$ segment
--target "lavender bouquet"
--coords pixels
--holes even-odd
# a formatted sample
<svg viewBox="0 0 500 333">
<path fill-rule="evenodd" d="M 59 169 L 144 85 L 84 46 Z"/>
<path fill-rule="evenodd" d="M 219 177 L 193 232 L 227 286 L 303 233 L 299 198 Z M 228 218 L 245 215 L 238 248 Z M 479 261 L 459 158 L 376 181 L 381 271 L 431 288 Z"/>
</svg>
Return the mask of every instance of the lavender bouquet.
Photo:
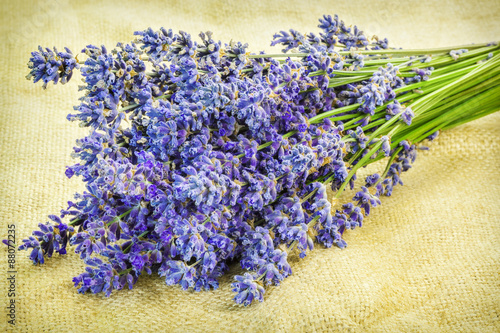
<svg viewBox="0 0 500 333">
<path fill-rule="evenodd" d="M 39 48 L 30 58 L 28 78 L 48 84 L 69 81 L 76 69 L 80 70 L 84 84 L 80 87 L 84 94 L 68 119 L 90 129 L 89 135 L 76 141 L 73 156 L 80 161 L 66 169 L 67 177 L 81 177 L 87 190 L 78 194 L 59 215 L 49 215 L 50 222 L 44 223 L 18 249 L 31 250 L 30 259 L 40 265 L 55 252 L 64 255 L 69 244 L 89 267 L 73 280 L 79 292 L 105 293 L 108 297 L 114 289 L 132 288 L 142 274 L 159 273 L 167 284 L 197 291 L 218 287 L 218 278 L 227 271 L 229 262 L 238 261 L 245 273 L 234 277 L 235 303 L 249 305 L 255 300 L 263 301 L 264 285 L 277 285 L 293 272 L 286 258 L 294 251 L 303 259 L 317 242 L 326 247 L 347 245 L 342 237 L 346 230 L 359 227 L 372 208 L 380 204 L 380 195 L 391 196 L 394 186 L 403 184 L 400 177 L 414 162 L 421 141 L 435 139 L 439 132 L 500 110 L 500 47 L 495 43 L 423 50 L 403 50 L 389 47 L 387 39 L 369 38 L 355 26 L 347 26 L 336 16 L 325 16 L 319 20 L 320 32 L 304 34 L 291 30 L 275 34 L 271 45 L 283 45 L 283 52 L 278 54 L 250 53 L 246 44 L 232 42 L 226 45 L 214 40 L 211 32 L 200 33 L 198 42 L 182 30 L 178 35 L 167 29 L 138 31 L 134 43 L 117 45 L 110 53 L 105 47 L 87 46 L 76 56 L 67 48 L 63 51 Z M 349 203 L 340 204 L 338 199 L 348 186 L 353 188 L 357 170 L 381 159 L 387 159 L 386 169 L 366 177 L 365 182 Z M 327 198 L 327 186 L 333 190 L 334 198 Z"/>
</svg>

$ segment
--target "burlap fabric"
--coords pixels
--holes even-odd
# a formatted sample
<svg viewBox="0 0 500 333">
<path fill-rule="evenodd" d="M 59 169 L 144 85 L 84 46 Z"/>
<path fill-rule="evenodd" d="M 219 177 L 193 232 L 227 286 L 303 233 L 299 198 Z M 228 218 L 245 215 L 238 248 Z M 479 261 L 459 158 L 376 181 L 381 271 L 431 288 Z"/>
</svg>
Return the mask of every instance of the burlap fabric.
<svg viewBox="0 0 500 333">
<path fill-rule="evenodd" d="M 157 276 L 143 276 L 132 291 L 124 290 L 106 298 L 102 295 L 78 294 L 70 279 L 85 269 L 77 255 L 55 256 L 43 267 L 33 266 L 24 252 L 19 252 L 16 261 L 16 327 L 19 331 L 54 332 L 231 331 L 296 332 L 348 330 L 357 331 L 466 331 L 491 332 L 500 330 L 500 169 L 500 115 L 494 115 L 442 134 L 429 152 L 420 153 L 414 168 L 404 175 L 405 186 L 395 190 L 392 198 L 383 198 L 383 205 L 375 210 L 361 229 L 347 233 L 348 248 L 344 250 L 319 248 L 302 260 L 292 262 L 293 274 L 278 287 L 267 288 L 264 303 L 245 308 L 233 305 L 230 283 L 235 274 L 242 274 L 237 264 L 221 280 L 219 290 L 199 293 L 182 291 L 177 287 L 169 287 Z M 294 28 L 304 32 L 316 31 L 317 18 L 326 13 L 338 13 L 345 22 L 357 24 L 369 33 L 388 37 L 392 44 L 407 48 L 447 46 L 500 39 L 500 27 L 497 22 L 500 12 L 498 1 L 372 2 L 344 1 L 329 2 L 305 1 L 240 2 L 148 1 L 134 4 L 130 1 L 107 1 L 105 5 L 87 1 L 47 0 L 38 2 L 1 1 L 0 114 L 0 236 L 5 239 L 8 224 L 16 223 L 18 242 L 29 235 L 37 223 L 47 221 L 46 215 L 58 212 L 82 185 L 79 180 L 64 177 L 65 166 L 74 163 L 69 155 L 75 140 L 87 132 L 64 119 L 78 99 L 78 76 L 67 86 L 51 86 L 45 91 L 24 79 L 29 53 L 39 45 L 69 47 L 76 52 L 89 43 L 113 47 L 117 41 L 130 41 L 134 30 L 164 27 L 187 31 L 195 35 L 202 30 L 212 30 L 217 39 L 247 41 L 253 51 L 268 50 L 272 33 L 282 29 Z M 3 246 L 0 251 L 0 331 L 13 326 L 7 324 L 7 252 Z"/>
</svg>

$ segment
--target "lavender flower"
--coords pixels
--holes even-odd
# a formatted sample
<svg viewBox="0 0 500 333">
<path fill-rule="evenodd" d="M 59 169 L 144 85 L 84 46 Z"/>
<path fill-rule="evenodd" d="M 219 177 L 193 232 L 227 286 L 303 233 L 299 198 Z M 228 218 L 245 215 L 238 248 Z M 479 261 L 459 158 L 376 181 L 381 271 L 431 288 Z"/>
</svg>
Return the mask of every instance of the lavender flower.
<svg viewBox="0 0 500 333">
<path fill-rule="evenodd" d="M 482 75 L 492 69 L 498 58 L 490 47 L 473 46 L 481 62 L 473 65 L 457 60 L 466 50 L 452 50 L 435 61 L 430 57 L 408 57 L 388 49 L 388 39 L 369 38 L 356 26 L 348 26 L 336 16 L 324 15 L 319 22 L 319 32 L 302 33 L 292 29 L 274 34 L 271 45 L 282 45 L 285 52 L 296 50 L 301 53 L 279 61 L 275 55 L 249 53 L 248 44 L 237 42 L 224 43 L 214 39 L 212 32 L 201 32 L 198 40 L 185 32 L 174 33 L 168 29 L 138 31 L 134 42 L 117 44 L 114 49 L 89 45 L 81 51 L 88 57 L 80 69 L 84 81 L 82 98 L 67 119 L 90 129 L 90 134 L 77 140 L 72 155 L 78 161 L 66 170 L 67 177 L 81 177 L 86 189 L 76 195 L 61 212 L 61 218 L 51 215 L 51 223 L 42 224 L 18 249 L 31 250 L 29 257 L 36 264 L 42 264 L 56 252 L 65 254 L 68 243 L 89 267 L 73 280 L 79 292 L 106 293 L 133 286 L 143 273 L 163 276 L 166 284 L 197 291 L 219 288 L 218 279 L 227 271 L 229 262 L 238 262 L 244 271 L 232 285 L 236 303 L 246 305 L 263 300 L 264 285 L 278 285 L 293 272 L 287 259 L 290 252 L 297 251 L 301 259 L 314 248 L 313 242 L 345 248 L 344 232 L 361 227 L 372 208 L 381 204 L 380 195 L 392 195 L 394 186 L 403 184 L 401 174 L 411 169 L 416 157 L 417 143 L 425 136 L 433 140 L 445 122 L 450 126 L 478 115 L 455 105 L 448 107 L 458 92 L 496 107 L 498 91 L 459 91 L 455 77 L 447 75 L 448 69 L 474 67 L 475 82 L 485 81 Z M 66 83 L 79 66 L 71 51 L 61 52 L 40 48 L 30 58 L 28 80 Z M 336 208 L 327 192 L 327 185 L 339 196 L 348 185 L 353 189 L 358 169 L 387 156 L 390 161 L 384 172 L 370 175 L 351 201 Z M 443 95 L 427 93 L 451 84 L 455 89 L 440 90 Z M 72 217 L 68 224 L 61 222 L 63 217 Z"/>
<path fill-rule="evenodd" d="M 30 73 L 25 77 L 28 79 L 33 79 L 34 84 L 35 83 L 42 79 L 44 89 L 46 88 L 48 83 L 52 81 L 55 84 L 60 81 L 63 85 L 70 80 L 73 74 L 73 70 L 80 67 L 79 66 L 71 51 L 67 48 L 65 48 L 65 52 L 58 52 L 56 48 L 54 47 L 53 51 L 48 48 L 43 49 L 40 45 L 39 48 L 39 52 L 32 52 L 32 56 L 27 66 L 31 69 Z"/>
<path fill-rule="evenodd" d="M 265 291 L 263 287 L 258 283 L 254 276 L 246 272 L 243 276 L 235 276 L 235 280 L 238 281 L 232 284 L 233 291 L 237 293 L 234 299 L 236 303 L 245 305 L 246 306 L 250 305 L 254 299 L 263 302 L 263 295 Z"/>
</svg>

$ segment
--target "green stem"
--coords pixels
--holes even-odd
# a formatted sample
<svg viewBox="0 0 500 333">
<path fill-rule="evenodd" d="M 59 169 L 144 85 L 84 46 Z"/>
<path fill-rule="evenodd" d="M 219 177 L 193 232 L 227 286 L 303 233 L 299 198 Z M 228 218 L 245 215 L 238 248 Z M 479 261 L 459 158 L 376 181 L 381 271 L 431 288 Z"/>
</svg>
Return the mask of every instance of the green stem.
<svg viewBox="0 0 500 333">
<path fill-rule="evenodd" d="M 425 49 L 391 49 L 369 50 L 340 51 L 335 53 L 342 55 L 350 55 L 353 53 L 357 54 L 370 55 L 429 55 L 439 53 L 447 53 L 453 50 L 464 49 L 475 49 L 485 47 L 490 43 L 483 43 L 481 44 L 473 44 L 450 47 L 435 48 Z M 280 53 L 278 54 L 269 54 L 249 55 L 248 58 L 260 58 L 301 57 L 305 57 L 309 55 L 309 53 L 292 53 L 286 54 Z"/>
<path fill-rule="evenodd" d="M 133 244 L 133 242 L 131 242 L 123 251 L 123 253 L 128 253 L 128 252 Z M 138 238 L 142 237 L 148 234 L 149 232 L 150 231 L 146 231 L 144 232 L 138 236 Z"/>
<path fill-rule="evenodd" d="M 115 222 L 128 215 L 134 208 L 130 208 L 130 209 L 118 216 L 113 219 L 109 222 L 108 221 L 107 226 L 109 226 Z"/>
<path fill-rule="evenodd" d="M 358 161 L 358 162 L 351 170 L 348 174 L 345 180 L 337 192 L 335 196 L 335 198 L 339 198 L 340 196 L 343 192 L 352 177 L 356 172 L 359 168 L 361 168 L 370 157 L 379 150 L 382 144 L 381 140 L 374 145 L 372 149 L 368 151 L 365 156 Z M 334 175 L 333 175 L 325 181 L 324 184 L 329 184 L 334 179 Z"/>
</svg>

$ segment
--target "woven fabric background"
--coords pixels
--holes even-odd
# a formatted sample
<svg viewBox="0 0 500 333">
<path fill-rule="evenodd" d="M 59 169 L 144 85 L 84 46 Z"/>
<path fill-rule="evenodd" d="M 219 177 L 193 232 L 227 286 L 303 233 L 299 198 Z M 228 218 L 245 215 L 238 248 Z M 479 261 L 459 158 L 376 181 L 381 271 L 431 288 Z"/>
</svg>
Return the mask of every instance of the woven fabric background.
<svg viewBox="0 0 500 333">
<path fill-rule="evenodd" d="M 233 305 L 230 283 L 235 274 L 242 274 L 237 264 L 223 277 L 218 290 L 209 292 L 185 292 L 176 287 L 168 287 L 159 276 L 143 276 L 133 290 L 124 290 L 106 298 L 102 295 L 78 294 L 70 279 L 84 270 L 84 265 L 74 253 L 50 259 L 44 267 L 33 266 L 24 252 L 18 252 L 16 260 L 16 329 L 20 331 L 127 332 L 164 331 L 182 332 L 221 331 L 271 332 L 320 331 L 491 332 L 500 330 L 500 114 L 496 114 L 441 134 L 429 152 L 421 152 L 412 170 L 403 176 L 405 186 L 395 189 L 392 197 L 382 199 L 383 205 L 372 213 L 361 229 L 347 233 L 348 249 L 318 247 L 303 260 L 292 262 L 293 274 L 278 287 L 266 288 L 265 302 L 246 308 Z M 119 41 L 127 42 L 133 39 L 132 32 L 151 26 L 184 30 L 196 36 L 200 30 L 212 30 L 216 38 L 226 42 L 233 40 L 249 42 L 252 51 L 268 50 L 272 34 L 280 30 L 294 28 L 302 32 L 317 31 L 317 19 L 323 14 L 338 14 L 347 24 L 356 24 L 369 34 L 388 38 L 393 46 L 416 48 L 459 45 L 500 40 L 500 3 L 496 1 L 277 1 L 215 1 L 106 1 L 106 5 L 94 1 L 46 0 L 36 1 L 1 1 L 0 8 L 0 83 L 0 238 L 6 238 L 8 224 L 15 223 L 18 243 L 29 235 L 39 222 L 45 222 L 48 214 L 57 213 L 83 186 L 79 179 L 68 180 L 64 175 L 65 166 L 73 163 L 70 154 L 75 140 L 87 132 L 64 118 L 77 103 L 79 75 L 66 86 L 51 86 L 45 91 L 25 79 L 29 55 L 38 45 L 68 47 L 76 53 L 89 43 L 112 47 Z M 7 250 L 2 245 L 0 252 L 0 332 L 14 327 L 7 324 Z"/>
</svg>

